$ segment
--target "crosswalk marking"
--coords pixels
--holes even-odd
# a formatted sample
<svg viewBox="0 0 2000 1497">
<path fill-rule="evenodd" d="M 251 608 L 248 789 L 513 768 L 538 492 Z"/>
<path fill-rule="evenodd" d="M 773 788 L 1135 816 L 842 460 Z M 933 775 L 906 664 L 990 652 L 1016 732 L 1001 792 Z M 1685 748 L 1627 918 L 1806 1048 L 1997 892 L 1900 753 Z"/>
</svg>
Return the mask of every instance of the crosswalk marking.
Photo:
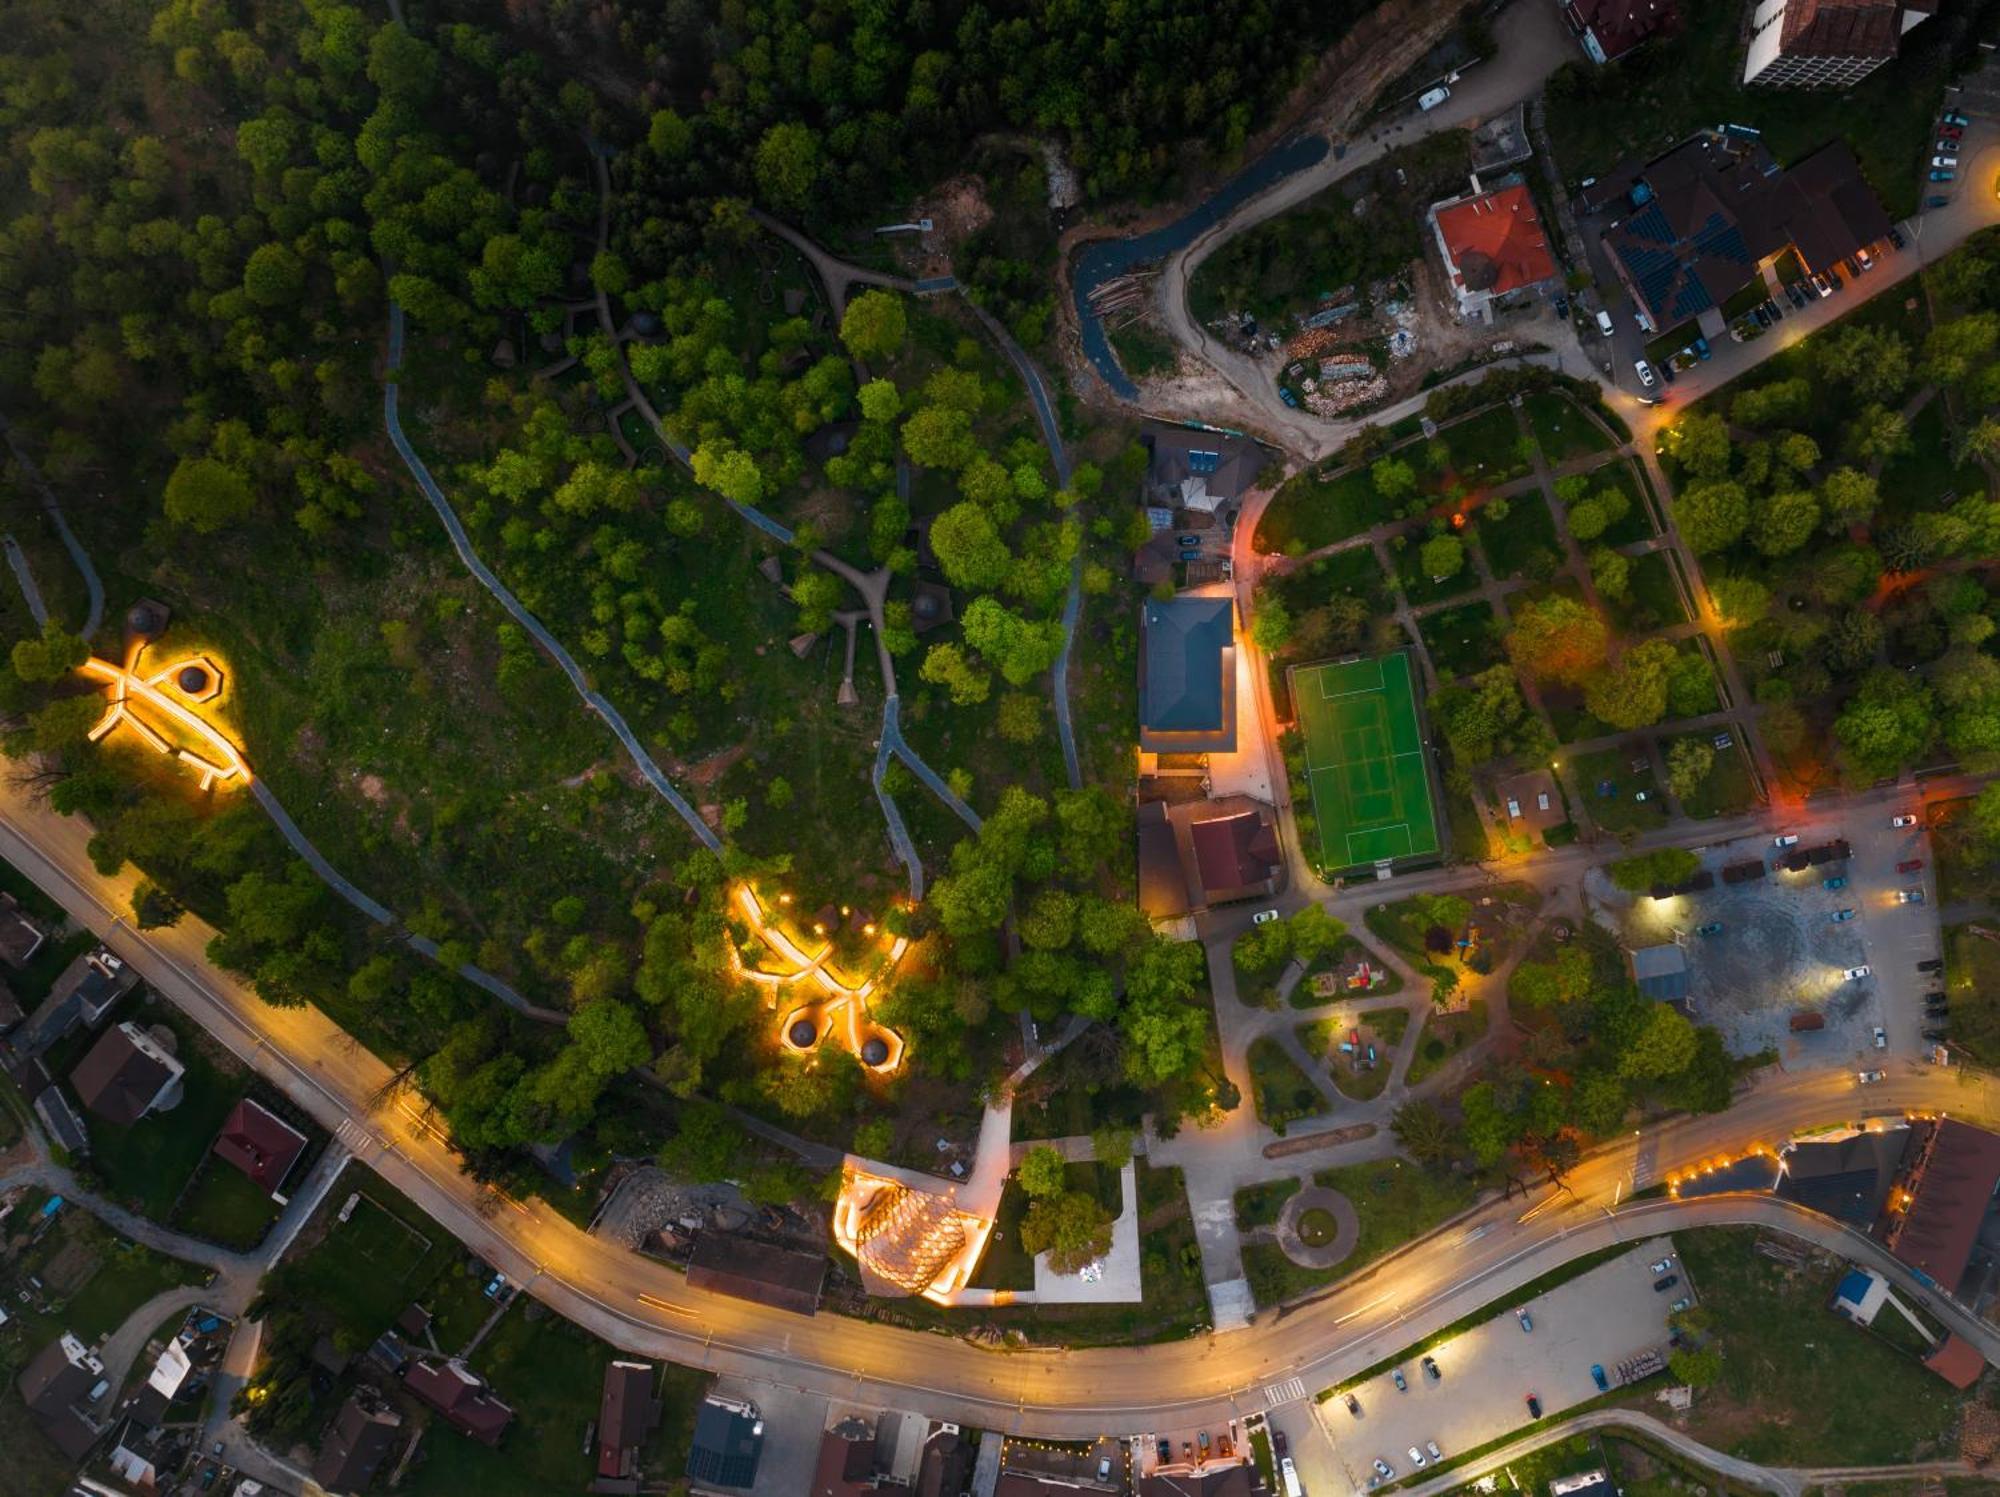
<svg viewBox="0 0 2000 1497">
<path fill-rule="evenodd" d="M 375 1141 L 371 1135 L 351 1118 L 342 1119 L 336 1130 L 336 1137 L 351 1150 L 357 1153 L 363 1152 L 372 1147 Z"/>
<path fill-rule="evenodd" d="M 1264 1392 L 1268 1404 L 1274 1406 L 1300 1400 L 1306 1396 L 1306 1389 L 1303 1380 L 1295 1377 L 1284 1382 L 1265 1386 Z"/>
</svg>

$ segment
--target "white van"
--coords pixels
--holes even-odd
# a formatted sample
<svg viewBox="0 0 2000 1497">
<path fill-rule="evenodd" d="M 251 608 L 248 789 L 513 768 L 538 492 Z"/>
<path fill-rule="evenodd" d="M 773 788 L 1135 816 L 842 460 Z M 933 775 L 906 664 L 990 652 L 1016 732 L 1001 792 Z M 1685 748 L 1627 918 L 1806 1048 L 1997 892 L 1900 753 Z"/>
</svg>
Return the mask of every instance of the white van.
<svg viewBox="0 0 2000 1497">
<path fill-rule="evenodd" d="M 1303 1488 L 1297 1475 L 1293 1460 L 1288 1454 L 1280 1460 L 1280 1471 L 1283 1481 L 1286 1497 L 1304 1497 Z"/>
<path fill-rule="evenodd" d="M 1450 90 L 1445 87 L 1438 87 L 1427 91 L 1418 98 L 1419 109 L 1427 112 L 1439 106 L 1450 97 Z"/>
<path fill-rule="evenodd" d="M 1602 335 L 1606 337 L 1612 337 L 1615 331 L 1613 322 L 1608 310 L 1599 309 L 1595 315 L 1596 323 Z"/>
</svg>

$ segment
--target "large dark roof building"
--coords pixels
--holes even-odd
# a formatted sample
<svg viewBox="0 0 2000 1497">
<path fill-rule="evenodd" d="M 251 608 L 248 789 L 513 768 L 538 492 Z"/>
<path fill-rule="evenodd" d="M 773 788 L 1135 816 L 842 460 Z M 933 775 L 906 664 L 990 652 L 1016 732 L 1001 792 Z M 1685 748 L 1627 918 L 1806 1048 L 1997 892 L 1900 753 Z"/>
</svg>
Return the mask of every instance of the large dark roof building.
<svg viewBox="0 0 2000 1497">
<path fill-rule="evenodd" d="M 2000 1178 L 2000 1136 L 1949 1118 L 1915 1125 L 1913 1139 L 1904 1156 L 1898 1204 L 1881 1236 L 1892 1255 L 1946 1291 L 1955 1290 L 1964 1275 Z"/>
<path fill-rule="evenodd" d="M 745 1489 L 754 1485 L 764 1432 L 763 1421 L 752 1404 L 711 1395 L 704 1400 L 697 1413 L 686 1471 L 686 1475 L 701 1485 Z"/>
<path fill-rule="evenodd" d="M 308 1144 L 304 1135 L 254 1100 L 245 1097 L 234 1106 L 212 1146 L 212 1152 L 241 1171 L 267 1195 L 279 1192 L 288 1174 Z"/>
<path fill-rule="evenodd" d="M 102 947 L 74 958 L 52 985 L 47 997 L 12 1038 L 13 1048 L 26 1055 L 38 1055 L 79 1025 L 94 1028 L 126 993 L 138 984 L 137 974 L 117 956 Z"/>
<path fill-rule="evenodd" d="M 826 1255 L 774 1246 L 724 1232 L 704 1231 L 697 1237 L 687 1268 L 688 1285 L 806 1315 L 815 1314 L 827 1267 Z"/>
<path fill-rule="evenodd" d="M 1681 18 L 1676 0 L 1562 0 L 1561 11 L 1586 54 L 1599 64 L 1614 61 L 1657 34 L 1678 30 Z"/>
<path fill-rule="evenodd" d="M 1602 240 L 1622 283 L 1661 331 L 1710 312 L 1719 324 L 1721 305 L 1760 273 L 1760 267 L 1791 249 L 1809 272 L 1818 272 L 1886 236 L 1890 222 L 1844 142 L 1831 143 L 1787 170 L 1781 170 L 1761 143 L 1732 133 L 1701 133 L 1647 164 L 1610 173 L 1578 197 L 1582 211 L 1612 216 Z"/>
<path fill-rule="evenodd" d="M 457 1359 L 419 1361 L 404 1370 L 404 1381 L 411 1393 L 438 1413 L 457 1430 L 488 1445 L 497 1446 L 514 1413 L 510 1407 L 493 1396 L 486 1383 Z"/>
<path fill-rule="evenodd" d="M 1148 601 L 1142 609 L 1139 699 L 1141 748 L 1149 752 L 1179 754 L 1233 751 L 1236 747 L 1234 607 L 1230 597 L 1182 596 L 1164 602 Z"/>
<path fill-rule="evenodd" d="M 71 1074 L 70 1080 L 85 1108 L 114 1125 L 132 1125 L 151 1112 L 168 1110 L 179 1101 L 183 1066 L 147 1033 L 131 1022 L 123 1022 L 104 1033 Z"/>
<path fill-rule="evenodd" d="M 1645 997 L 1660 1001 L 1680 1001 L 1688 997 L 1690 981 L 1686 955 L 1682 948 L 1672 942 L 1635 949 L 1629 953 L 1629 962 L 1634 982 Z"/>
<path fill-rule="evenodd" d="M 1140 907 L 1150 920 L 1170 919 L 1236 900 L 1270 895 L 1283 885 L 1285 873 L 1272 809 L 1245 796 L 1227 796 L 1214 800 L 1170 801 L 1144 798 L 1144 787 L 1136 817 Z"/>
<path fill-rule="evenodd" d="M 312 1467 L 313 1480 L 330 1494 L 355 1494 L 364 1490 L 395 1443 L 401 1424 L 401 1416 L 391 1409 L 366 1407 L 357 1397 L 349 1397 L 329 1427 Z"/>
<path fill-rule="evenodd" d="M 23 911 L 14 896 L 0 892 L 0 961 L 18 970 L 25 967 L 39 950 L 46 937 L 41 927 Z"/>
<path fill-rule="evenodd" d="M 1269 818 L 1254 806 L 1229 814 L 1192 822 L 1190 829 L 1199 880 L 1207 902 L 1213 904 L 1269 893 L 1280 858 L 1275 830 Z"/>
<path fill-rule="evenodd" d="M 1153 508 L 1209 512 L 1238 499 L 1253 486 L 1263 458 L 1255 443 L 1244 437 L 1212 430 L 1149 424 L 1141 430 L 1140 439 L 1149 456 L 1145 479 L 1145 502 Z"/>
<path fill-rule="evenodd" d="M 1746 85 L 1812 88 L 1842 88 L 1859 81 L 1896 55 L 1902 36 L 1933 13 L 1933 0 L 1753 0 L 1743 80 Z"/>
<path fill-rule="evenodd" d="M 41 1351 L 27 1365 L 16 1380 L 18 1390 L 43 1433 L 72 1459 L 81 1459 L 104 1431 L 87 1416 L 88 1397 L 105 1372 L 101 1361 L 67 1331 Z"/>
<path fill-rule="evenodd" d="M 1139 1484 L 1139 1497 L 1251 1497 L 1254 1489 L 1251 1468 L 1244 1463 L 1225 1466 L 1210 1466 L 1198 1472 L 1154 1474 L 1144 1477 Z"/>
<path fill-rule="evenodd" d="M 1788 1146 L 1782 1156 L 1784 1169 L 1773 1190 L 1779 1197 L 1867 1231 L 1881 1213 L 1911 1140 L 1911 1129 L 1899 1124 L 1893 1127 L 1851 1133 L 1843 1137 L 1801 1140 Z"/>
</svg>

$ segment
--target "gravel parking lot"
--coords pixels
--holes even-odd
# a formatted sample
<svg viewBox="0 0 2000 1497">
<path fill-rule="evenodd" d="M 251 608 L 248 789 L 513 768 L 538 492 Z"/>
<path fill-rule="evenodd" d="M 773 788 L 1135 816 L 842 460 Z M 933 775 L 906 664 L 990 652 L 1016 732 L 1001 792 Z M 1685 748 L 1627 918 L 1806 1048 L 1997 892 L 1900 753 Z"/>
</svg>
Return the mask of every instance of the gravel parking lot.
<svg viewBox="0 0 2000 1497">
<path fill-rule="evenodd" d="M 1362 1412 L 1352 1415 L 1339 1395 L 1314 1407 L 1334 1450 L 1339 1471 L 1353 1491 L 1368 1487 L 1378 1456 L 1401 1477 L 1413 1472 L 1407 1449 L 1435 1439 L 1445 1458 L 1482 1446 L 1531 1421 L 1524 1400 L 1535 1392 L 1546 1418 L 1599 1395 L 1589 1368 L 1600 1363 L 1615 1383 L 1617 1365 L 1646 1349 L 1666 1350 L 1668 1306 L 1692 1291 L 1685 1280 L 1667 1292 L 1654 1292 L 1657 1279 L 1647 1265 L 1674 1251 L 1670 1237 L 1651 1240 L 1528 1303 L 1533 1332 L 1524 1332 L 1511 1309 L 1432 1351 L 1442 1379 L 1427 1380 L 1415 1355 L 1402 1364 L 1409 1390 L 1398 1393 L 1388 1372 L 1353 1389 Z M 1328 1489 L 1306 1485 L 1310 1497 L 1328 1497 Z"/>
<path fill-rule="evenodd" d="M 1865 1068 L 1888 1057 L 1872 1041 L 1877 1024 L 1888 1030 L 1889 1052 L 1913 1057 L 1923 1051 L 1923 979 L 1914 962 L 1941 953 L 1941 944 L 1923 828 L 1893 829 L 1889 811 L 1853 825 L 1828 817 L 1804 819 L 1793 829 L 1804 848 L 1846 838 L 1851 855 L 1792 873 L 1776 865 L 1786 852 L 1762 836 L 1695 850 L 1717 880 L 1710 890 L 1659 900 L 1617 892 L 1599 872 L 1588 883 L 1603 920 L 1628 948 L 1678 941 L 1687 953 L 1692 1014 L 1721 1030 L 1730 1049 L 1739 1055 L 1774 1049 L 1788 1068 Z M 1731 885 L 1720 879 L 1725 864 L 1761 857 L 1768 870 L 1765 878 Z M 1808 1008 L 1823 1015 L 1823 1029 L 1793 1033 L 1789 1016 Z M 1898 890 L 1923 890 L 1924 903 L 1898 903 Z M 1873 969 L 1866 978 L 1847 980 L 1842 971 L 1861 964 Z M 1925 869 L 1899 875 L 1897 863 L 1924 859 Z M 1722 931 L 1704 936 L 1695 933 L 1707 924 L 1721 924 Z"/>
</svg>

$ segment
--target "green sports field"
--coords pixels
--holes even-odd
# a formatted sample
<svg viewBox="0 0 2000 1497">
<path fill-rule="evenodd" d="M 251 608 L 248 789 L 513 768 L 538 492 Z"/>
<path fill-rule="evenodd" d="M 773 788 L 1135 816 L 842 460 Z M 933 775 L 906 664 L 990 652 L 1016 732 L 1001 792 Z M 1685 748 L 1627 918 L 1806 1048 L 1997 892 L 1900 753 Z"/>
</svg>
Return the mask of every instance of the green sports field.
<svg viewBox="0 0 2000 1497">
<path fill-rule="evenodd" d="M 1408 654 L 1398 653 L 1380 657 L 1302 668 L 1293 675 L 1294 703 L 1306 741 L 1307 775 L 1326 868 L 1334 870 L 1438 853 L 1440 845 Z"/>
</svg>

